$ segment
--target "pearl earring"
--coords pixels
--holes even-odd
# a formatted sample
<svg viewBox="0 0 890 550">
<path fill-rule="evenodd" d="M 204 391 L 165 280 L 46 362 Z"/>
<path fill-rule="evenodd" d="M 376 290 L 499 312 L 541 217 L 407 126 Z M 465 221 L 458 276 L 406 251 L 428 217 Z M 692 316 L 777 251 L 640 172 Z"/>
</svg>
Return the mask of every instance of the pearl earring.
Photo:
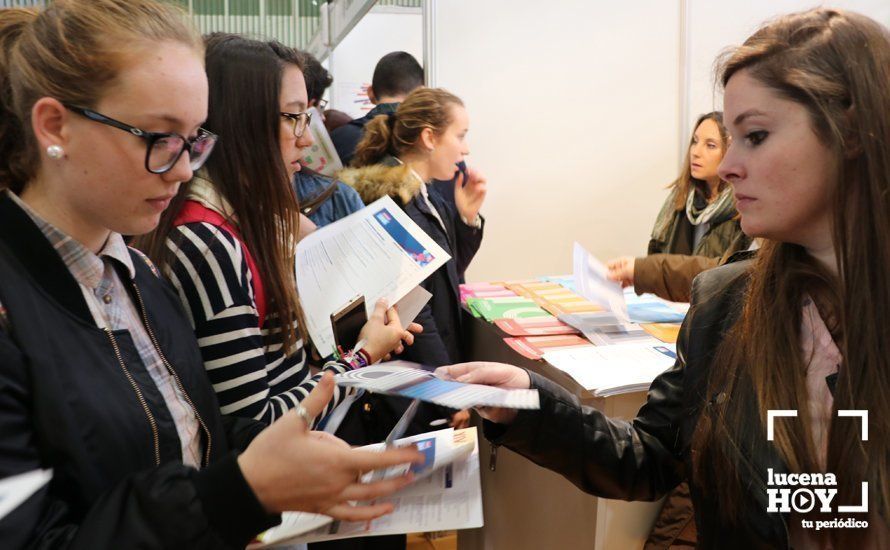
<svg viewBox="0 0 890 550">
<path fill-rule="evenodd" d="M 57 160 L 63 158 L 65 154 L 64 150 L 61 146 L 57 145 L 51 145 L 46 148 L 46 152 L 48 156 L 52 159 L 56 159 Z"/>
</svg>

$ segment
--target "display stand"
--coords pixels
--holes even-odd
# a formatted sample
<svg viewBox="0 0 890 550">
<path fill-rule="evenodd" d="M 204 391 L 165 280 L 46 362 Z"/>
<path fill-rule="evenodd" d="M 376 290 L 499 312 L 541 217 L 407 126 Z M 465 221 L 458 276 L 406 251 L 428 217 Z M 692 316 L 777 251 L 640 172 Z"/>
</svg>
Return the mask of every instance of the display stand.
<svg viewBox="0 0 890 550">
<path fill-rule="evenodd" d="M 629 502 L 598 498 L 584 493 L 560 475 L 545 469 L 503 447 L 498 448 L 495 471 L 490 469 L 490 444 L 480 437 L 480 461 L 484 520 L 484 528 L 458 531 L 458 549 L 463 550 L 490 550 L 591 549 L 602 550 L 642 548 L 662 502 Z M 583 404 L 597 407 L 610 417 L 632 419 L 645 401 L 645 391 L 606 398 L 596 398 L 566 374 L 543 361 L 533 361 L 520 356 L 503 342 L 504 335 L 493 325 L 473 317 L 464 309 L 464 343 L 467 360 L 481 360 L 511 363 L 542 375 L 556 382 L 578 395 Z"/>
</svg>

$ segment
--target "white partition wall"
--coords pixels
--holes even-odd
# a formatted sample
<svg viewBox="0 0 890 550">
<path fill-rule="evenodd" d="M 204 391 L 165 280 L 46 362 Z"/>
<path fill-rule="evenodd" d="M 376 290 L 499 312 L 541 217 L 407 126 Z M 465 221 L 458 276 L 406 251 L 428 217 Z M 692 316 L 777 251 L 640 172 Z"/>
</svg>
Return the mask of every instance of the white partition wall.
<svg viewBox="0 0 890 550">
<path fill-rule="evenodd" d="M 420 63 L 423 58 L 423 24 L 420 9 L 403 9 L 388 7 L 375 7 L 366 15 L 359 22 L 333 51 L 327 60 L 334 79 L 333 84 L 329 91 L 332 108 L 344 111 L 355 117 L 363 116 L 371 107 L 357 102 L 357 93 L 361 86 L 370 84 L 374 68 L 378 60 L 386 54 L 397 50 L 406 51 L 415 56 Z"/>
<path fill-rule="evenodd" d="M 433 73 L 436 85 L 449 89 L 464 98 L 470 113 L 469 164 L 482 170 L 490 180 L 489 195 L 482 212 L 488 220 L 484 242 L 466 277 L 470 280 L 488 280 L 570 272 L 572 241 L 577 239 L 600 257 L 644 253 L 651 225 L 663 199 L 662 188 L 676 175 L 679 126 L 680 10 L 675 2 L 648 0 L 622 4 L 576 0 L 552 3 L 524 0 L 441 0 L 434 2 L 431 17 L 434 35 Z"/>
</svg>

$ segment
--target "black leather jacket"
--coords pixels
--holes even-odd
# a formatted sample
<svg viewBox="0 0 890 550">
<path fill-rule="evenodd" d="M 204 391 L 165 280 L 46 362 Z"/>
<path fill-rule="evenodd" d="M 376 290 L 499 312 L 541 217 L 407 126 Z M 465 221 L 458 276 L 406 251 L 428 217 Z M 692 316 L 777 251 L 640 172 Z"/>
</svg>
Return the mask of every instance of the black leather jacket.
<svg viewBox="0 0 890 550">
<path fill-rule="evenodd" d="M 721 399 L 721 394 L 708 397 L 706 374 L 719 343 L 738 317 L 751 261 L 742 261 L 701 273 L 694 281 L 691 307 L 681 330 L 676 364 L 652 383 L 646 403 L 632 422 L 610 419 L 594 408 L 580 405 L 577 397 L 551 381 L 530 372 L 532 386 L 540 389 L 541 411 L 522 411 L 508 428 L 485 422 L 485 435 L 492 443 L 506 446 L 540 465 L 559 473 L 584 491 L 601 497 L 628 500 L 656 500 L 688 477 L 692 466 L 690 442 L 702 408 L 710 406 Z M 782 514 L 767 514 L 766 478 L 768 467 L 779 473 L 787 471 L 776 451 L 767 441 L 753 405 L 750 441 L 763 441 L 742 449 L 741 461 L 751 469 L 743 516 L 735 525 L 725 524 L 717 513 L 720 503 L 702 493 L 700 484 L 691 482 L 691 491 L 696 513 L 699 548 L 788 548 L 788 533 Z M 714 479 L 707 482 L 717 484 L 723 480 Z"/>
</svg>

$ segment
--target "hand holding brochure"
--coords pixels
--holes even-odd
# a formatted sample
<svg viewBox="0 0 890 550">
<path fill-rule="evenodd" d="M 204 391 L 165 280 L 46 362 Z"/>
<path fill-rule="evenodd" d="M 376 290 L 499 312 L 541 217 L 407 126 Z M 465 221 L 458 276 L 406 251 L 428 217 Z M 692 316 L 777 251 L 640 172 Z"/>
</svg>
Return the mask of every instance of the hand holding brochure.
<svg viewBox="0 0 890 550">
<path fill-rule="evenodd" d="M 300 512 L 287 512 L 282 515 L 282 523 L 262 534 L 256 543 L 249 545 L 248 550 L 361 536 L 395 534 L 419 531 L 433 531 L 482 527 L 483 522 L 478 453 L 475 428 L 456 431 L 450 428 L 397 440 L 397 446 L 415 445 L 426 457 L 426 463 L 410 467 L 415 471 L 415 482 L 383 500 L 396 504 L 393 513 L 369 522 L 336 521 L 325 515 Z M 385 477 L 402 475 L 407 465 L 400 470 L 387 470 Z M 383 449 L 383 443 L 364 447 L 368 449 Z"/>
<path fill-rule="evenodd" d="M 299 241 L 296 254 L 296 279 L 310 337 L 322 357 L 333 354 L 335 347 L 330 315 L 357 296 L 364 296 L 366 311 L 370 317 L 378 299 L 385 298 L 391 306 L 398 302 L 446 262 L 451 257 L 425 233 L 388 197 L 383 197 L 365 208 L 333 223 L 320 228 Z M 400 317 L 404 324 L 414 318 Z"/>
<path fill-rule="evenodd" d="M 622 322 L 629 322 L 628 314 L 625 300 L 621 285 L 607 278 L 607 268 L 596 258 L 576 242 L 573 249 L 573 260 L 574 282 L 580 295 L 612 312 Z"/>
<path fill-rule="evenodd" d="M 685 314 L 674 309 L 665 301 L 652 295 L 646 295 L 645 299 L 634 296 L 632 290 L 626 291 L 617 283 L 608 279 L 606 267 L 595 257 L 576 242 L 573 251 L 574 278 L 579 294 L 608 310 L 622 323 L 635 322 L 682 322 Z M 568 311 L 565 313 L 581 313 L 578 311 Z M 633 296 L 629 301 L 627 296 Z"/>
<path fill-rule="evenodd" d="M 537 390 L 519 389 L 510 390 L 475 384 L 468 384 L 452 381 L 441 380 L 432 373 L 419 368 L 413 363 L 399 361 L 370 366 L 336 375 L 334 380 L 338 385 L 365 389 L 374 392 L 407 397 L 457 409 L 462 409 L 479 406 L 488 406 L 519 409 L 539 409 L 539 399 Z"/>
</svg>

